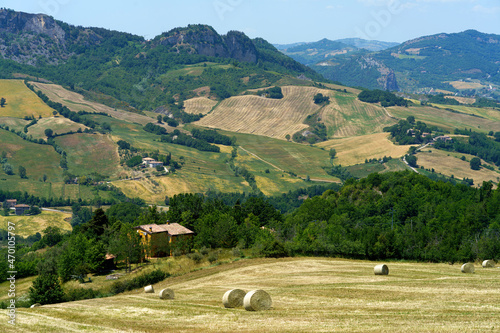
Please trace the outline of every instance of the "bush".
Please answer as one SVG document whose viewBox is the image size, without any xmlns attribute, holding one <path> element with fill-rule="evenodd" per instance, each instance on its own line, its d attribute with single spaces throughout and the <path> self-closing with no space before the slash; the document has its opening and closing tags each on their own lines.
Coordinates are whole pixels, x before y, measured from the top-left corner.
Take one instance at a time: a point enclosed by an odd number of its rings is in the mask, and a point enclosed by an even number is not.
<svg viewBox="0 0 500 333">
<path fill-rule="evenodd" d="M 151 272 L 141 275 L 127 281 L 117 281 L 112 284 L 110 291 L 113 294 L 117 294 L 126 291 L 128 291 L 144 287 L 145 286 L 159 282 L 170 276 L 170 274 L 161 270 L 162 269 L 157 269 Z"/>
<path fill-rule="evenodd" d="M 204 255 L 204 256 L 209 254 L 209 248 L 205 247 L 203 247 L 199 250 L 200 254 Z"/>
<path fill-rule="evenodd" d="M 93 290 L 92 288 L 74 288 L 76 289 L 72 289 L 68 290 L 64 298 L 65 301 L 76 301 L 80 300 L 98 298 L 104 296 L 104 295 L 101 291 L 97 290 Z"/>
<path fill-rule="evenodd" d="M 188 258 L 192 260 L 197 264 L 198 264 L 203 260 L 203 256 L 199 253 L 195 252 L 196 253 L 191 253 L 187 255 Z"/>
<path fill-rule="evenodd" d="M 218 260 L 218 256 L 217 253 L 213 253 L 209 255 L 208 258 L 207 258 L 210 263 L 211 264 L 212 264 Z"/>
<path fill-rule="evenodd" d="M 261 252 L 264 257 L 271 258 L 275 258 L 285 257 L 289 256 L 285 248 L 281 243 L 276 240 L 271 241 L 273 242 L 266 243 L 262 251 Z"/>
</svg>

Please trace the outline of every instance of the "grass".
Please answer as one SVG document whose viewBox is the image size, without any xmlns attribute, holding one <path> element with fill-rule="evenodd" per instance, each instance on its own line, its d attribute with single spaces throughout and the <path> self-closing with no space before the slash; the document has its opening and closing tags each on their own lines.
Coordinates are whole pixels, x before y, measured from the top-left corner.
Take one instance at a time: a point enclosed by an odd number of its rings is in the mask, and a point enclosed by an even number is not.
<svg viewBox="0 0 500 333">
<path fill-rule="evenodd" d="M 26 116 L 33 116 L 37 118 L 40 116 L 44 117 L 48 117 L 52 116 L 53 109 L 48 106 L 34 93 L 29 89 L 26 86 L 22 80 L 8 80 L 2 79 L 0 82 L 0 97 L 6 98 L 6 103 L 4 107 L 0 108 L 0 117 L 24 118 Z"/>
<path fill-rule="evenodd" d="M 44 306 L 32 309 L 17 309 L 17 324 L 14 329 L 4 320 L 0 325 L 5 332 L 55 332 L 75 330 L 116 332 L 120 331 L 151 332 L 164 332 L 166 328 L 174 332 L 414 332 L 497 331 L 500 327 L 500 291 L 497 287 L 500 280 L 498 269 L 488 269 L 476 268 L 476 274 L 462 274 L 458 265 L 397 262 L 389 263 L 390 276 L 374 276 L 373 271 L 376 262 L 325 258 L 286 258 L 241 260 L 167 279 L 153 286 L 158 291 L 167 287 L 175 291 L 176 299 L 167 301 L 160 300 L 157 294 L 145 294 L 141 289 L 112 297 Z M 246 311 L 242 308 L 227 309 L 222 306 L 222 296 L 226 290 L 237 288 L 245 290 L 263 289 L 271 295 L 273 303 L 270 311 L 254 312 Z M 173 265 L 186 265 L 182 260 L 172 260 Z"/>
<path fill-rule="evenodd" d="M 474 186 L 478 187 L 482 185 L 483 181 L 493 181 L 494 183 L 498 183 L 500 178 L 500 172 L 498 171 L 498 167 L 494 167 L 495 171 L 490 170 L 483 167 L 479 170 L 471 170 L 469 161 L 475 156 L 472 155 L 450 152 L 434 149 L 425 149 L 416 155 L 418 159 L 417 164 L 424 167 L 426 169 L 433 169 L 437 172 L 451 177 L 451 175 L 458 179 L 469 178 L 474 180 Z M 463 156 L 467 157 L 465 162 L 459 158 Z M 481 161 L 483 165 L 486 162 Z"/>
<path fill-rule="evenodd" d="M 42 211 L 41 214 L 33 216 L 17 216 L 13 215 L 9 216 L 0 216 L 0 229 L 7 229 L 7 222 L 11 222 L 15 224 L 15 234 L 25 237 L 36 234 L 38 232 L 43 234 L 43 230 L 50 226 L 59 228 L 63 231 L 71 231 L 72 229 L 69 220 L 71 217 L 71 213 L 64 213 L 48 211 Z"/>
<path fill-rule="evenodd" d="M 85 174 L 89 174 L 93 172 L 106 176 L 114 175 L 120 172 L 119 164 L 118 147 L 108 136 L 100 134 L 90 134 L 81 133 L 68 135 L 55 138 L 56 143 L 64 149 L 67 153 L 68 168 L 70 172 L 81 175 Z"/>
</svg>

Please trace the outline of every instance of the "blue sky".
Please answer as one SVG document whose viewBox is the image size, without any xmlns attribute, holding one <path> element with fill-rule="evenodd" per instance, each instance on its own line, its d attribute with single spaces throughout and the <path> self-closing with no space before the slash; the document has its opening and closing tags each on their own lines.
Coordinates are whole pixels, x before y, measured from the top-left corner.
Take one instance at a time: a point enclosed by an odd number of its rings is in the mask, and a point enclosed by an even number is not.
<svg viewBox="0 0 500 333">
<path fill-rule="evenodd" d="M 272 43 L 312 42 L 323 38 L 336 39 L 354 37 L 386 41 L 401 42 L 414 38 L 443 32 L 448 33 L 474 29 L 482 32 L 500 34 L 500 0 L 494 0 L 181 0 L 122 0 L 118 1 L 72 0 L 3 0 L 1 6 L 19 11 L 48 14 L 58 19 L 74 25 L 95 26 L 132 33 L 150 38 L 176 27 L 199 23 L 209 24 L 222 34 L 230 30 L 244 31 L 250 38 L 261 37 Z"/>
</svg>

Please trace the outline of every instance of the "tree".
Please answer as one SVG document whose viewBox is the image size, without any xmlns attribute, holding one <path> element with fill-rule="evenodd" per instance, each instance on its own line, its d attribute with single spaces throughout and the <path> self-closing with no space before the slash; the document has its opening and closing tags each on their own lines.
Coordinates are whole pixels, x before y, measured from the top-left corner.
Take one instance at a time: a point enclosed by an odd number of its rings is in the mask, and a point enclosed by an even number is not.
<svg viewBox="0 0 500 333">
<path fill-rule="evenodd" d="M 413 168 L 418 167 L 417 162 L 417 157 L 414 155 L 406 155 L 406 160 L 409 166 L 413 167 L 415 167 Z"/>
<path fill-rule="evenodd" d="M 415 122 L 415 117 L 413 116 L 409 116 L 408 118 L 407 116 L 407 120 L 410 124 L 414 124 Z"/>
<path fill-rule="evenodd" d="M 45 174 L 43 174 L 42 178 L 44 183 L 45 181 L 46 183 L 47 177 L 47 175 Z"/>
<path fill-rule="evenodd" d="M 6 99 L 2 97 L 1 99 L 0 97 L 0 107 L 4 107 L 6 102 Z"/>
<path fill-rule="evenodd" d="M 159 122 L 161 125 L 162 121 L 162 117 L 163 116 L 159 115 L 157 117 L 158 124 Z"/>
<path fill-rule="evenodd" d="M 27 177 L 26 173 L 26 169 L 22 166 L 19 166 L 18 171 L 20 178 L 26 179 Z"/>
<path fill-rule="evenodd" d="M 473 170 L 480 170 L 481 163 L 481 159 L 477 157 L 475 157 L 470 160 L 470 168 Z"/>
<path fill-rule="evenodd" d="M 14 174 L 12 165 L 8 163 L 4 163 L 3 166 L 4 172 L 8 175 L 12 175 Z"/>
<path fill-rule="evenodd" d="M 139 262 L 143 255 L 144 251 L 143 247 L 141 243 L 140 235 L 133 229 L 131 225 L 123 223 L 118 231 L 117 230 L 111 239 L 109 246 L 109 252 L 117 256 L 117 260 L 121 260 L 125 262 L 127 267 L 128 271 L 131 271 L 131 266 L 132 262 Z"/>
<path fill-rule="evenodd" d="M 53 130 L 49 128 L 46 128 L 44 132 L 45 136 L 47 136 L 47 138 L 51 138 L 53 135 Z"/>
<path fill-rule="evenodd" d="M 289 142 L 291 137 L 290 134 L 286 134 L 285 139 L 286 137 L 287 142 L 288 140 Z"/>
<path fill-rule="evenodd" d="M 64 296 L 64 292 L 61 286 L 57 275 L 53 274 L 40 274 L 33 282 L 32 287 L 29 288 L 29 296 L 32 303 L 49 304 L 57 303 L 63 301 Z"/>
<path fill-rule="evenodd" d="M 332 160 L 336 157 L 336 153 L 337 153 L 335 149 L 333 148 L 331 148 L 329 152 L 330 159 Z"/>
</svg>

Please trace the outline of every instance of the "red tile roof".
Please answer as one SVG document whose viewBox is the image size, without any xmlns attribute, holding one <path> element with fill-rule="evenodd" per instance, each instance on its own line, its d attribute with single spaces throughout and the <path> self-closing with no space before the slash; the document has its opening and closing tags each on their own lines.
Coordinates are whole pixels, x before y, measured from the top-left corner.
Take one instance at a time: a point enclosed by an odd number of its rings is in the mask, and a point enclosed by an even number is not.
<svg viewBox="0 0 500 333">
<path fill-rule="evenodd" d="M 150 234 L 155 233 L 167 232 L 168 234 L 173 236 L 176 235 L 190 234 L 194 234 L 194 232 L 177 223 L 171 223 L 167 224 L 161 224 L 163 225 L 152 224 L 140 225 L 135 228 L 140 229 Z"/>
</svg>

